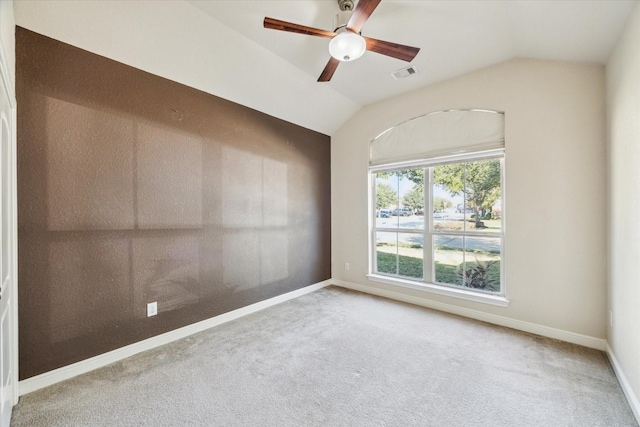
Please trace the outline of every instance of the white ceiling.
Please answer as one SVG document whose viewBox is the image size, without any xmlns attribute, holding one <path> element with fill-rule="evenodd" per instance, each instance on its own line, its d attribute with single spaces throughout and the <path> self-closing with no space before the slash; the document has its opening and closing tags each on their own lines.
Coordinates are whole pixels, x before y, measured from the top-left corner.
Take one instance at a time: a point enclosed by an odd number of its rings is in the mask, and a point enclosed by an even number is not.
<svg viewBox="0 0 640 427">
<path fill-rule="evenodd" d="M 391 77 L 391 73 L 410 64 L 399 60 L 369 52 L 361 59 L 348 63 L 342 63 L 330 83 L 317 83 L 330 85 L 357 103 L 365 105 L 411 90 L 515 57 L 605 63 L 619 35 L 633 2 L 629 1 L 413 1 L 383 0 L 363 28 L 362 35 L 418 47 L 422 49 L 412 63 L 421 71 L 406 80 L 396 81 Z M 322 29 L 332 30 L 333 19 L 339 8 L 336 0 L 216 1 L 188 0 L 200 9 L 245 36 L 317 79 L 329 59 L 328 39 L 264 29 L 261 23 L 265 16 Z"/>
<path fill-rule="evenodd" d="M 261 23 L 266 16 L 331 31 L 333 17 L 339 10 L 336 0 L 196 0 L 153 2 L 143 1 L 57 1 L 39 2 L 16 0 L 14 6 L 17 24 L 45 35 L 170 79 L 183 83 L 297 124 L 331 135 L 362 106 L 516 57 L 605 63 L 617 40 L 634 1 L 611 0 L 605 1 L 556 0 L 548 1 L 413 1 L 383 0 L 362 29 L 363 36 L 419 47 L 421 51 L 412 63 L 421 72 L 398 82 L 389 74 L 410 64 L 399 60 L 368 52 L 360 60 L 340 64 L 330 83 L 316 82 L 328 59 L 328 39 L 264 29 Z"/>
</svg>

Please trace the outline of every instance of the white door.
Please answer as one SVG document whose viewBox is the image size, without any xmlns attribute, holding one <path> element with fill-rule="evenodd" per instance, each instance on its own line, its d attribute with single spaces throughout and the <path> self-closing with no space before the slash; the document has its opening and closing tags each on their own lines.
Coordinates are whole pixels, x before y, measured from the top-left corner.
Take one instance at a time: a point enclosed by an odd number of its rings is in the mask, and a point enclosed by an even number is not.
<svg viewBox="0 0 640 427">
<path fill-rule="evenodd" d="M 8 92 L 11 92 L 5 67 L 0 67 L 0 176 L 1 180 L 0 191 L 0 237 L 1 241 L 0 250 L 0 401 L 0 426 L 9 426 L 12 408 L 17 400 L 17 361 L 15 313 L 16 242 L 15 229 L 15 160 L 14 125 L 15 121 L 13 96 Z"/>
</svg>

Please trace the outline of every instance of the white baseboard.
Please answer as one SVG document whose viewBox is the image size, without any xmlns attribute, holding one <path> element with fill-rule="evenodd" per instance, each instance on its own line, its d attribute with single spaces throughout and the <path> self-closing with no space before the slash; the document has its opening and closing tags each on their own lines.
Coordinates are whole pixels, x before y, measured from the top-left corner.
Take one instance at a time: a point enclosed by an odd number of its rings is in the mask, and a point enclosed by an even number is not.
<svg viewBox="0 0 640 427">
<path fill-rule="evenodd" d="M 134 355 L 172 342 L 230 321 L 315 291 L 331 284 L 332 280 L 327 280 L 275 297 L 199 322 L 120 348 L 82 361 L 47 372 L 24 380 L 19 381 L 19 395 L 23 395 L 91 371 L 108 365 Z"/>
<path fill-rule="evenodd" d="M 640 424 L 640 403 L 630 384 L 609 344 L 607 342 L 606 347 L 606 352 L 610 361 L 616 376 L 638 423 Z"/>
<path fill-rule="evenodd" d="M 358 284 L 337 279 L 334 279 L 330 282 L 337 286 L 404 302 L 429 308 L 466 317 L 538 335 L 584 346 L 604 351 L 606 350 L 606 340 L 592 337 L 558 329 L 475 310 L 418 297 L 399 292 Z"/>
</svg>

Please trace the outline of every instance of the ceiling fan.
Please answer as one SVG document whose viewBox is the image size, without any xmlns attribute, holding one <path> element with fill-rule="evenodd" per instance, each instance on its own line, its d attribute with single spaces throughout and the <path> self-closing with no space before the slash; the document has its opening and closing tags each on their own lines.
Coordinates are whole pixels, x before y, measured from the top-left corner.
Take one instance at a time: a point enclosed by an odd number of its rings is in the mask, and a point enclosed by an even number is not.
<svg viewBox="0 0 640 427">
<path fill-rule="evenodd" d="M 264 21 L 264 28 L 284 31 L 332 39 L 328 45 L 331 56 L 317 82 L 329 82 L 341 61 L 352 61 L 362 56 L 366 50 L 403 60 L 408 62 L 412 61 L 421 48 L 418 48 L 379 40 L 359 35 L 362 28 L 381 0 L 359 0 L 354 9 L 354 0 L 337 0 L 341 10 L 336 17 L 334 31 L 323 30 L 266 17 Z"/>
</svg>

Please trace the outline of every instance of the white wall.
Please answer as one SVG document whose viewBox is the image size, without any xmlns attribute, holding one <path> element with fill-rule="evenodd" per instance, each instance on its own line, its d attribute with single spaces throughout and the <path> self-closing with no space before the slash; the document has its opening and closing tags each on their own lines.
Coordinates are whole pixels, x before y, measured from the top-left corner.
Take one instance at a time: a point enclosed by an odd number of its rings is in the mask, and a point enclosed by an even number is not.
<svg viewBox="0 0 640 427">
<path fill-rule="evenodd" d="M 437 110 L 463 108 L 480 108 L 504 111 L 506 140 L 506 261 L 506 288 L 510 306 L 503 308 L 419 291 L 403 290 L 408 295 L 513 319 L 518 323 L 526 322 L 602 340 L 606 337 L 606 224 L 605 95 L 604 66 L 598 65 L 518 59 L 503 63 L 398 97 L 365 107 L 340 129 L 332 138 L 332 265 L 334 278 L 378 289 L 395 290 L 399 288 L 368 281 L 367 204 L 367 169 L 369 141 L 388 127 L 414 116 Z M 344 262 L 350 262 L 350 271 L 344 271 Z"/>
<path fill-rule="evenodd" d="M 15 86 L 15 27 L 13 5 L 13 0 L 0 0 L 0 41 L 2 44 L 6 60 L 6 65 L 9 71 L 14 88 Z"/>
<path fill-rule="evenodd" d="M 636 4 L 628 20 L 621 38 L 606 67 L 607 111 L 608 120 L 609 198 L 609 250 L 608 305 L 613 314 L 613 326 L 609 328 L 608 342 L 635 396 L 640 396 L 640 280 L 638 272 L 640 261 L 640 38 L 640 4 Z"/>
</svg>

